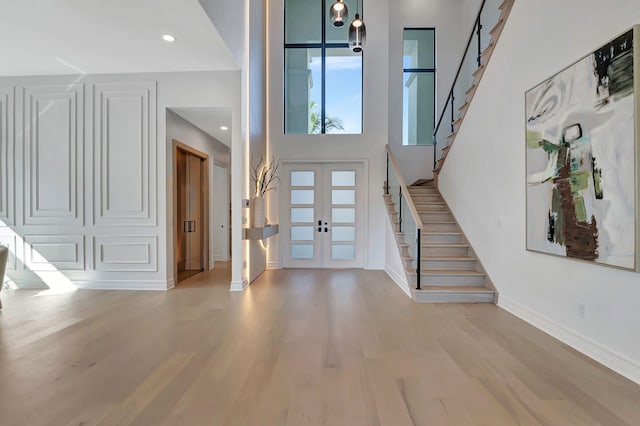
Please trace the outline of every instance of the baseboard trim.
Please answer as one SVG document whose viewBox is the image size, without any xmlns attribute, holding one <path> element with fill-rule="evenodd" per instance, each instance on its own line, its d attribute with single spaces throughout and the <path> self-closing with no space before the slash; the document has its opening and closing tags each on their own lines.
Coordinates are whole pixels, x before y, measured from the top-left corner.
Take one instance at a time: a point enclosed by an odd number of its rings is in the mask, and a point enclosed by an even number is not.
<svg viewBox="0 0 640 426">
<path fill-rule="evenodd" d="M 249 283 L 247 279 L 244 279 L 240 281 L 232 281 L 229 290 L 233 292 L 241 292 L 245 290 L 248 287 Z"/>
<path fill-rule="evenodd" d="M 385 266 L 384 270 L 387 274 L 405 294 L 410 298 L 413 298 L 406 278 L 406 275 L 402 274 L 398 274 L 392 267 Z"/>
<path fill-rule="evenodd" d="M 282 264 L 279 262 L 267 262 L 267 269 L 283 269 Z"/>
<path fill-rule="evenodd" d="M 113 290 L 136 291 L 168 291 L 169 285 L 173 286 L 173 280 L 168 281 L 164 280 L 138 280 L 134 281 L 122 280 L 93 280 L 91 281 L 73 281 L 73 283 L 78 289 L 97 290 Z"/>
<path fill-rule="evenodd" d="M 500 295 L 497 304 L 498 306 L 546 333 L 552 336 L 587 356 L 634 382 L 640 385 L 640 364 L 603 346 L 587 337 L 583 336 L 575 331 L 560 324 L 534 311 L 507 297 Z"/>
<path fill-rule="evenodd" d="M 377 263 L 366 263 L 363 269 L 366 270 L 385 270 L 385 265 L 380 263 L 375 262 Z"/>
<path fill-rule="evenodd" d="M 167 285 L 166 286 L 167 290 L 171 289 L 175 287 L 175 283 L 174 279 L 171 279 L 167 281 Z"/>
</svg>

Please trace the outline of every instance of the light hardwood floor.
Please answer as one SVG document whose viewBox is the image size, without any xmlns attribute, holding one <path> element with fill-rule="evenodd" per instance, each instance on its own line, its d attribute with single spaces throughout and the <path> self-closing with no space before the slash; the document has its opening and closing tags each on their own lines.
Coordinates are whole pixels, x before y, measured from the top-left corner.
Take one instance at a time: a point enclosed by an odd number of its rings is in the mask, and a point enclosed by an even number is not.
<svg viewBox="0 0 640 426">
<path fill-rule="evenodd" d="M 78 291 L 72 294 L 39 296 L 34 291 L 2 292 L 5 308 L 0 315 L 0 425 L 12 425 L 286 425 L 393 426 L 416 425 L 640 425 L 640 388 L 493 305 L 433 305 L 413 303 L 380 271 L 267 271 L 245 293 L 228 293 L 228 274 L 224 268 L 189 279 L 180 288 L 167 292 Z"/>
</svg>

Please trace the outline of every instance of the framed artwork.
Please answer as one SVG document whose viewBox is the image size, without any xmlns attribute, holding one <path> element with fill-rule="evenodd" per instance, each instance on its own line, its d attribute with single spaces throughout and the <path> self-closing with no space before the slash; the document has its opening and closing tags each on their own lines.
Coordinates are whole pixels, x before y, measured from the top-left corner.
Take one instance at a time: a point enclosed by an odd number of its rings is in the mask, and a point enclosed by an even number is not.
<svg viewBox="0 0 640 426">
<path fill-rule="evenodd" d="M 639 24 L 526 92 L 525 99 L 526 121 L 526 238 L 527 250 L 561 256 L 631 270 L 638 270 L 638 171 L 640 123 L 640 26 Z"/>
</svg>

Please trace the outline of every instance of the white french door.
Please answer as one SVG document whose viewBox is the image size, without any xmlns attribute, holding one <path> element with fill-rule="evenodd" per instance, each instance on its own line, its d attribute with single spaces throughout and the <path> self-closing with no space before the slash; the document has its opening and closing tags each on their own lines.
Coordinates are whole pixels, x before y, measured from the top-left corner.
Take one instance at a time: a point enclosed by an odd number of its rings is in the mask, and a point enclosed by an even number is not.
<svg viewBox="0 0 640 426">
<path fill-rule="evenodd" d="M 314 268 L 355 268 L 363 266 L 363 193 L 364 175 L 362 163 L 297 163 L 284 166 L 282 200 L 281 222 L 284 226 L 281 232 L 283 267 Z"/>
</svg>

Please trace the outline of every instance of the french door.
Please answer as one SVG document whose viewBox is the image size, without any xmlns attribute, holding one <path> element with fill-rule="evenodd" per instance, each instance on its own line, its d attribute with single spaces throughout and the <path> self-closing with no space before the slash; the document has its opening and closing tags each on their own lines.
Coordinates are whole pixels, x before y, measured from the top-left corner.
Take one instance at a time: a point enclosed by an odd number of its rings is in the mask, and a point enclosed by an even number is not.
<svg viewBox="0 0 640 426">
<path fill-rule="evenodd" d="M 314 268 L 355 268 L 363 266 L 363 189 L 364 180 L 362 163 L 297 163 L 284 166 L 282 200 L 281 222 L 284 226 L 281 232 L 283 267 Z"/>
</svg>

